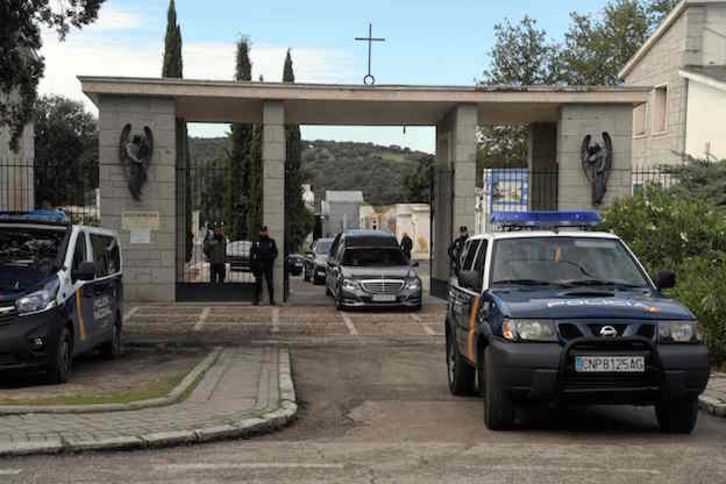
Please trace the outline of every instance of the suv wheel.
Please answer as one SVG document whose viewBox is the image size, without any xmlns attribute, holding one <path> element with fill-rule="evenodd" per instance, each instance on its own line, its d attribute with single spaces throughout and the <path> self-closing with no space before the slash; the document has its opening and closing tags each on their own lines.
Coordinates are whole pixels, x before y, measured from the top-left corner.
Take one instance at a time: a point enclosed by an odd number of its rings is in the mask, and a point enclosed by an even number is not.
<svg viewBox="0 0 726 484">
<path fill-rule="evenodd" d="M 67 328 L 62 328 L 56 347 L 51 357 L 48 369 L 48 375 L 53 383 L 66 383 L 70 378 L 72 371 L 72 338 L 70 333 Z"/>
<path fill-rule="evenodd" d="M 511 428 L 514 422 L 515 409 L 510 397 L 504 390 L 500 381 L 501 374 L 494 366 L 490 348 L 486 348 L 484 352 L 484 415 L 485 426 L 491 430 L 505 430 Z"/>
<path fill-rule="evenodd" d="M 112 336 L 111 340 L 104 344 L 101 349 L 102 354 L 105 358 L 112 359 L 118 358 L 121 354 L 122 348 L 122 331 L 120 323 L 118 321 L 114 324 Z"/>
<path fill-rule="evenodd" d="M 656 415 L 659 427 L 662 432 L 667 433 L 690 434 L 693 430 L 697 421 L 698 409 L 698 405 L 696 400 L 688 400 L 684 401 L 663 401 L 657 404 L 655 408 Z"/>
<path fill-rule="evenodd" d="M 447 377 L 450 392 L 455 395 L 470 395 L 474 393 L 475 385 L 475 369 L 465 361 L 459 352 L 456 343 L 455 339 L 447 330 L 446 343 Z"/>
</svg>

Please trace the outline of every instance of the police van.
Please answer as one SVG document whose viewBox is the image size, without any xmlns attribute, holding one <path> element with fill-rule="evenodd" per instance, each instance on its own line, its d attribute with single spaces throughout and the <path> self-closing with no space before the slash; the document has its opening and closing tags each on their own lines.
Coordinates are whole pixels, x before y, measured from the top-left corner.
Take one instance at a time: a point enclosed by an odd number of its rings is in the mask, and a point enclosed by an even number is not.
<svg viewBox="0 0 726 484">
<path fill-rule="evenodd" d="M 667 297 L 662 291 L 675 285 L 673 272 L 659 272 L 653 280 L 627 245 L 614 234 L 588 231 L 601 221 L 596 211 L 578 212 L 542 212 L 494 213 L 491 221 L 502 230 L 469 238 L 460 255 L 460 270 L 450 281 L 446 322 L 446 346 L 448 385 L 454 395 L 473 394 L 477 383 L 484 400 L 484 424 L 491 430 L 509 429 L 514 424 L 516 409 L 526 402 L 547 402 L 557 405 L 584 404 L 654 405 L 659 428 L 664 432 L 691 433 L 697 420 L 697 397 L 706 387 L 710 369 L 707 350 L 701 341 L 695 317 L 687 308 Z"/>
<path fill-rule="evenodd" d="M 71 377 L 73 357 L 98 348 L 107 356 L 112 358 L 118 356 L 121 350 L 122 310 L 122 263 L 118 235 L 114 232 L 99 228 L 71 224 L 63 212 L 50 210 L 39 210 L 26 213 L 0 213 L 0 370 L 31 369 L 46 370 L 53 382 L 64 383 Z"/>
</svg>

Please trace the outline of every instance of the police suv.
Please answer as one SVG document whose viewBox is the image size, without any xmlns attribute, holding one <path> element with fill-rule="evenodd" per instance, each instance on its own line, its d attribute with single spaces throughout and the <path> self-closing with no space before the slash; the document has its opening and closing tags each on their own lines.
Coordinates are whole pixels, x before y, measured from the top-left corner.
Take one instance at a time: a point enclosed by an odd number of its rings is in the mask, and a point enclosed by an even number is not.
<svg viewBox="0 0 726 484">
<path fill-rule="evenodd" d="M 26 213 L 0 213 L 0 370 L 31 369 L 45 369 L 53 381 L 62 383 L 70 379 L 73 356 L 98 348 L 111 358 L 119 355 L 121 346 L 121 319 L 122 282 L 121 253 L 118 237 L 114 232 L 94 227 L 72 225 L 63 212 L 40 210 Z"/>
<path fill-rule="evenodd" d="M 673 272 L 660 272 L 653 281 L 629 248 L 616 235 L 578 229 L 600 223 L 598 212 L 577 212 L 494 213 L 491 221 L 504 230 L 469 238 L 460 256 L 460 271 L 450 282 L 446 327 L 447 371 L 450 391 L 456 395 L 472 394 L 477 380 L 484 399 L 484 424 L 491 430 L 507 429 L 513 425 L 517 406 L 526 402 L 550 402 L 554 404 L 619 404 L 654 405 L 660 429 L 665 432 L 691 433 L 697 420 L 697 397 L 706 387 L 710 370 L 707 350 L 698 337 L 697 322 L 690 311 L 660 292 L 676 284 Z"/>
</svg>

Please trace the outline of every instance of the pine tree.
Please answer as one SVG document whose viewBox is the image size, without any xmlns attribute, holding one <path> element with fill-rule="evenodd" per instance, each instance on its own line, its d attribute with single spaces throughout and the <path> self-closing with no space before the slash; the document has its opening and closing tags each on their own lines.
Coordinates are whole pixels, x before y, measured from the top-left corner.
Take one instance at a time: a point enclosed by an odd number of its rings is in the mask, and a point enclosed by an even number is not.
<svg viewBox="0 0 726 484">
<path fill-rule="evenodd" d="M 286 140 L 285 187 L 285 222 L 287 231 L 285 240 L 286 244 L 286 253 L 298 250 L 304 241 L 307 235 L 312 229 L 313 220 L 304 203 L 302 186 L 304 177 L 301 167 L 301 154 L 302 150 L 300 129 L 298 125 L 288 125 L 285 128 Z M 291 54 L 288 48 L 283 71 L 283 82 L 293 83 L 295 79 Z"/>
<path fill-rule="evenodd" d="M 193 250 L 193 243 L 192 210 L 191 175 L 191 164 L 186 123 L 183 118 L 176 118 L 176 130 L 180 141 L 177 145 L 178 152 L 177 154 L 178 160 L 184 160 L 177 165 L 183 165 L 184 171 L 184 190 L 185 232 L 186 236 L 185 247 L 185 260 L 190 261 Z M 178 23 L 174 0 L 170 0 L 167 15 L 167 26 L 165 38 L 165 46 L 162 70 L 162 78 L 183 78 L 182 39 L 181 29 Z"/>
</svg>

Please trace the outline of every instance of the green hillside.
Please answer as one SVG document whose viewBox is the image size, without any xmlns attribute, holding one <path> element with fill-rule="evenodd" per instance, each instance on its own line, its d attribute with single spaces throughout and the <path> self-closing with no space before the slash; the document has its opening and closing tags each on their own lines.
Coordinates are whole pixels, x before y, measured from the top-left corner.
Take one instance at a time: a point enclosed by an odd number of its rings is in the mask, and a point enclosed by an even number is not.
<svg viewBox="0 0 726 484">
<path fill-rule="evenodd" d="M 374 205 L 390 204 L 403 201 L 402 180 L 404 174 L 417 168 L 421 159 L 427 156 L 426 153 L 415 151 L 397 146 L 382 146 L 371 143 L 343 142 L 317 140 L 303 142 L 302 165 L 309 183 L 313 185 L 317 199 L 323 198 L 325 190 L 362 190 L 366 201 Z M 190 138 L 190 150 L 193 166 L 205 166 L 216 159 L 224 159 L 227 138 Z"/>
</svg>

